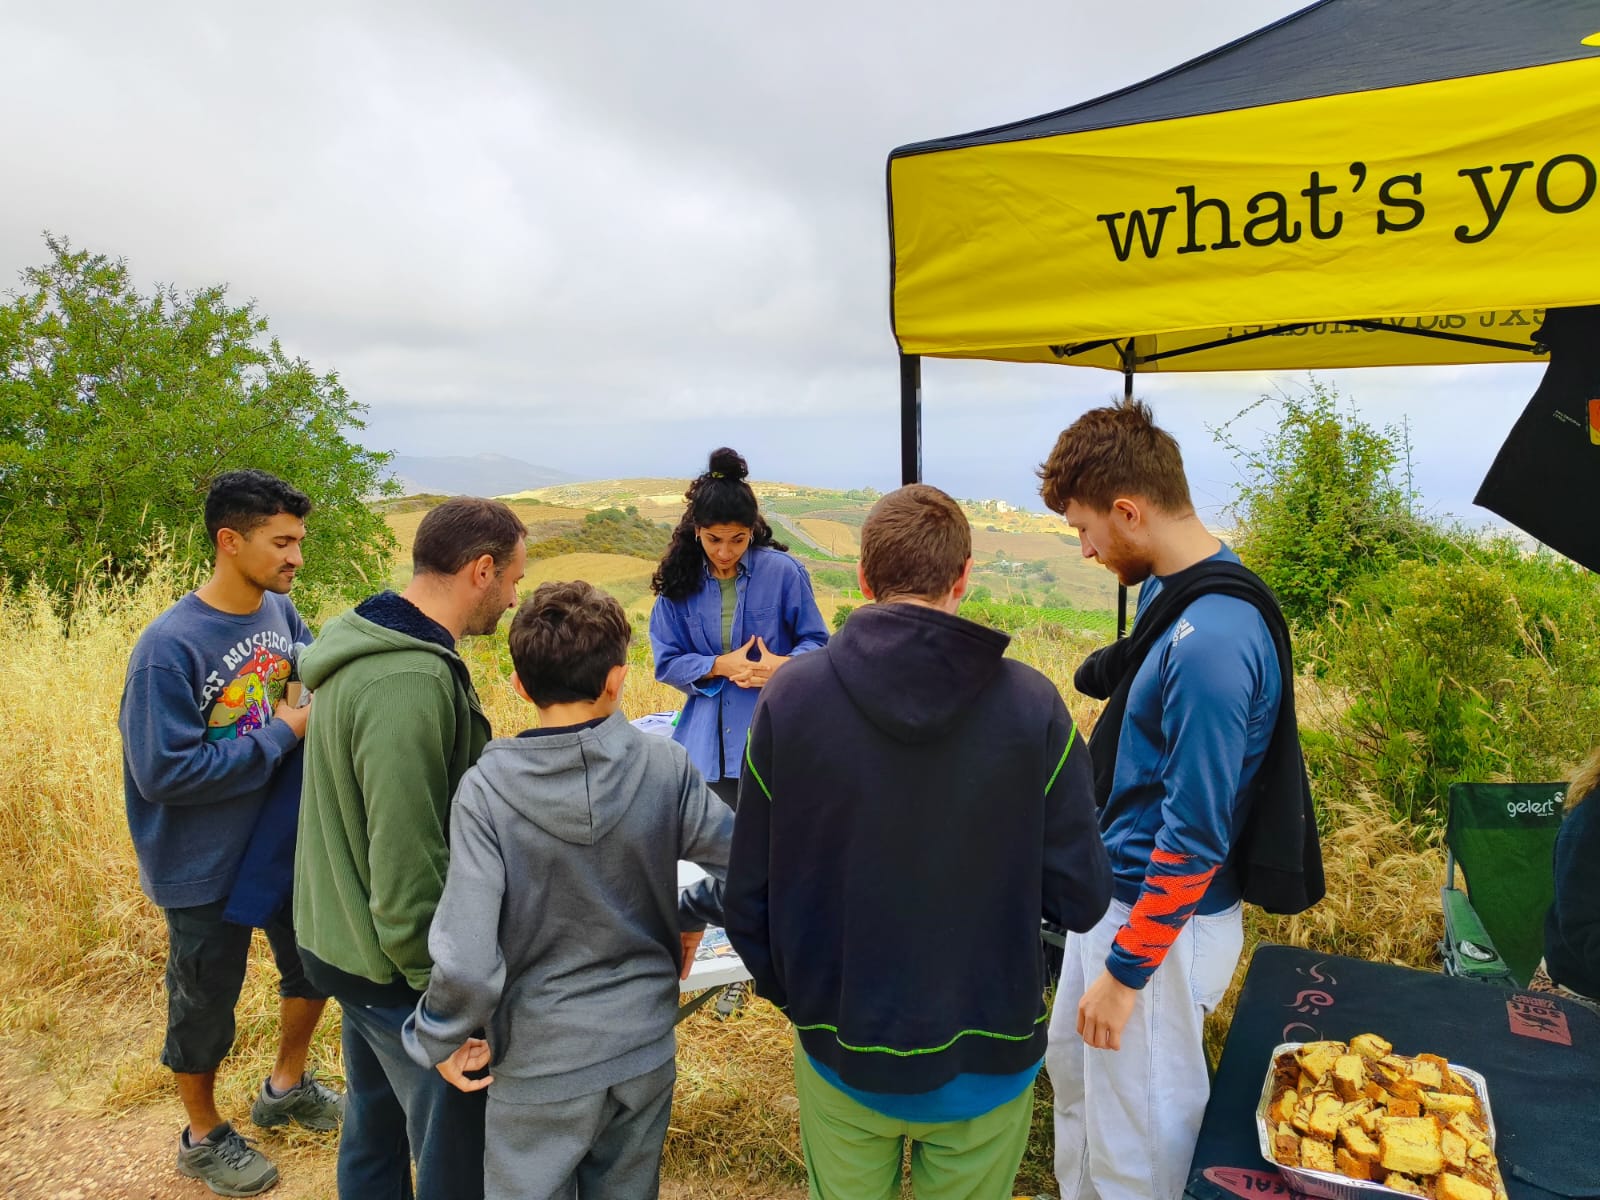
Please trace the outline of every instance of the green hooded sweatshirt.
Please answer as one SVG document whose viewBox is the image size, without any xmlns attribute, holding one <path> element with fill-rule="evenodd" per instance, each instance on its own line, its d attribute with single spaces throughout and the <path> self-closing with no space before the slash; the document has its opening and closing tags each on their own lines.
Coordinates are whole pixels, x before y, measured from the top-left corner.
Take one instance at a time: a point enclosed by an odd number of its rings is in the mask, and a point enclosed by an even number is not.
<svg viewBox="0 0 1600 1200">
<path fill-rule="evenodd" d="M 331 620 L 300 662 L 301 680 L 315 694 L 305 745 L 305 769 L 294 876 L 294 920 L 298 943 L 326 965 L 381 985 L 402 983 L 417 993 L 426 989 L 432 965 L 427 945 L 429 927 L 445 883 L 451 797 L 491 735 L 464 661 L 446 644 L 450 636 L 400 597 L 386 592 Z"/>
</svg>

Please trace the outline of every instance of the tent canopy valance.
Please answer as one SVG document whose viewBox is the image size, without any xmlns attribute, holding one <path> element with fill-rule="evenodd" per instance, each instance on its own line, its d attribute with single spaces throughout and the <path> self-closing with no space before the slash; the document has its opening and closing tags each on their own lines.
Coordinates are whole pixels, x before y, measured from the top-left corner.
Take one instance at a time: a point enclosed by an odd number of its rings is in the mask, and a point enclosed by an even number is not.
<svg viewBox="0 0 1600 1200">
<path fill-rule="evenodd" d="M 1125 371 L 1334 368 L 1533 360 L 1541 352 L 1530 338 L 1549 308 L 1600 303 L 1600 4 L 1592 0 L 1324 0 L 1280 21 L 1139 85 L 1046 116 L 894 150 L 888 162 L 893 328 L 903 354 L 1090 365 Z"/>
</svg>

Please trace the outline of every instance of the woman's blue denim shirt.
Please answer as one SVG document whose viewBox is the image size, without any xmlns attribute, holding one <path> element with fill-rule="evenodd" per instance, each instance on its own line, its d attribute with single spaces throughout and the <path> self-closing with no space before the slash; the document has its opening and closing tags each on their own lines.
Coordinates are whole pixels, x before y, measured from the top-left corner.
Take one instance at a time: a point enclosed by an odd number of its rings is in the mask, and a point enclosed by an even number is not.
<svg viewBox="0 0 1600 1200">
<path fill-rule="evenodd" d="M 761 689 L 742 688 L 721 677 L 701 683 L 722 651 L 721 587 L 706 564 L 699 589 L 681 600 L 658 599 L 651 613 L 650 632 L 657 680 L 683 691 L 688 699 L 672 734 L 708 781 L 740 776 L 746 735 Z M 829 632 L 816 604 L 806 569 L 787 553 L 764 547 L 751 547 L 739 562 L 736 572 L 737 603 L 733 619 L 731 647 L 736 648 L 752 636 L 759 636 L 773 653 L 789 657 L 825 646 Z"/>
</svg>

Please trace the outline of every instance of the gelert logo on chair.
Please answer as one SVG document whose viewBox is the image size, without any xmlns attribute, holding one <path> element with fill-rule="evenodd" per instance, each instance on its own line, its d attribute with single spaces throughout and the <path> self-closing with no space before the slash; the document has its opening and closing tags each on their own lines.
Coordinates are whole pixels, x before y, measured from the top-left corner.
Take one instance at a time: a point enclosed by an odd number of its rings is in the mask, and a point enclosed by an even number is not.
<svg viewBox="0 0 1600 1200">
<path fill-rule="evenodd" d="M 1507 815 L 1513 817 L 1524 815 L 1539 817 L 1548 817 L 1554 814 L 1565 802 L 1565 792 L 1557 791 L 1546 799 L 1536 800 L 1508 801 L 1505 806 Z"/>
</svg>

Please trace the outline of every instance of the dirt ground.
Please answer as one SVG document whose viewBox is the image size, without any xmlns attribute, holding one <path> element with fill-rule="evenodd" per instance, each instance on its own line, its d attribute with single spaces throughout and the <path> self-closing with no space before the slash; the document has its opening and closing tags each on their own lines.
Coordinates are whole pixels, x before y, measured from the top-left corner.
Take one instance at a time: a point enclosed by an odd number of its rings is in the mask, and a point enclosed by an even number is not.
<svg viewBox="0 0 1600 1200">
<path fill-rule="evenodd" d="M 209 1200 L 213 1195 L 202 1183 L 177 1176 L 173 1162 L 184 1117 L 176 1098 L 142 1105 L 121 1116 L 93 1112 L 67 1098 L 49 1077 L 30 1072 L 20 1055 L 0 1045 L 0 1196 L 10 1200 Z M 258 1142 L 280 1167 L 280 1182 L 267 1195 L 274 1200 L 334 1200 L 332 1139 L 299 1131 L 285 1134 L 257 1130 L 243 1119 L 239 1131 Z M 805 1188 L 765 1189 L 730 1181 L 667 1180 L 662 1185 L 661 1200 L 711 1200 L 738 1196 L 742 1200 L 805 1200 Z"/>
</svg>

